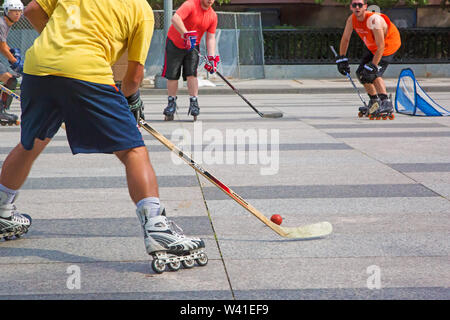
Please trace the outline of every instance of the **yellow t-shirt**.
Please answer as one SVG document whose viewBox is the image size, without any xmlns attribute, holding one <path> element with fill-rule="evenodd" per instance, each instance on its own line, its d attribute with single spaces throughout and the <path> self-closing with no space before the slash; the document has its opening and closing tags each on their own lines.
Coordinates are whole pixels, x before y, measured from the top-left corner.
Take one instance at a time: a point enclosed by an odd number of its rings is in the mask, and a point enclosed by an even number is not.
<svg viewBox="0 0 450 320">
<path fill-rule="evenodd" d="M 137 61 L 144 66 L 154 29 L 154 19 L 153 12 L 146 0 L 36 0 L 42 9 L 47 13 L 49 20 L 45 28 L 26 54 L 24 69 L 25 73 L 39 76 L 52 75 L 65 77 L 103 84 L 114 84 L 111 66 L 120 58 L 128 47 L 128 61 Z"/>
</svg>

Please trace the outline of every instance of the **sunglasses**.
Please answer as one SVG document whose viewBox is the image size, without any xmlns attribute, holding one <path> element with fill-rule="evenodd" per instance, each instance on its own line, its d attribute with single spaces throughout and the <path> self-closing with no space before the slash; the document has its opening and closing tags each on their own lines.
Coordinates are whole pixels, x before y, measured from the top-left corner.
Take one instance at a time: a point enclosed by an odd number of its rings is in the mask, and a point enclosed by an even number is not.
<svg viewBox="0 0 450 320">
<path fill-rule="evenodd" d="M 362 3 L 353 3 L 351 4 L 352 8 L 358 8 L 356 7 L 361 8 L 365 5 Z"/>
</svg>

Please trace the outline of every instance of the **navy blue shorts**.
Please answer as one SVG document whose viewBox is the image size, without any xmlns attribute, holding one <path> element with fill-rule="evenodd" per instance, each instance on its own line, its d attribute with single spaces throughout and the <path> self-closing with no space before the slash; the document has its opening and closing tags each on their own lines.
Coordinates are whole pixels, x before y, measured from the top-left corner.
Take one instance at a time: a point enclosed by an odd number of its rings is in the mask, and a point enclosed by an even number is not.
<svg viewBox="0 0 450 320">
<path fill-rule="evenodd" d="M 139 147 L 145 145 L 141 133 L 137 127 L 136 120 L 129 110 L 127 101 L 121 92 L 115 86 L 93 83 L 64 77 L 50 76 L 35 76 L 25 74 L 22 79 L 21 90 L 21 142 L 25 149 L 30 151 L 33 147 L 35 138 L 42 140 L 54 137 L 64 120 L 67 138 L 73 154 L 82 153 L 107 153 Z"/>
</svg>

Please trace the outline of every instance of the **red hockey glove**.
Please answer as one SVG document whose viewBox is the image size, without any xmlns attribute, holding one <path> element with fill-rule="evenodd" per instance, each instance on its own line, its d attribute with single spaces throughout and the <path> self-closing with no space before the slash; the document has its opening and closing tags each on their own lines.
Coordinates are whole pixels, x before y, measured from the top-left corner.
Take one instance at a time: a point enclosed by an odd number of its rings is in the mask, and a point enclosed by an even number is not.
<svg viewBox="0 0 450 320">
<path fill-rule="evenodd" d="M 183 34 L 183 36 L 185 49 L 189 51 L 193 50 L 194 46 L 195 47 L 197 39 L 197 31 L 189 31 Z"/>
<path fill-rule="evenodd" d="M 217 66 L 220 61 L 220 56 L 216 55 L 217 56 L 207 56 L 208 60 L 204 67 L 206 70 L 212 74 L 216 72 L 217 70 Z"/>
</svg>

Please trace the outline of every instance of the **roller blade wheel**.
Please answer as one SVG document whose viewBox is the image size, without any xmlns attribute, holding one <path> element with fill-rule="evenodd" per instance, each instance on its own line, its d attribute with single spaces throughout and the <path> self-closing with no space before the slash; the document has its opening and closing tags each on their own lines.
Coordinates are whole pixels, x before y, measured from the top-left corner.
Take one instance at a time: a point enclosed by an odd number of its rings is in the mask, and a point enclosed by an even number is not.
<svg viewBox="0 0 450 320">
<path fill-rule="evenodd" d="M 177 262 L 172 262 L 168 264 L 169 270 L 173 271 L 177 271 L 179 270 L 181 266 L 181 262 L 179 261 L 175 261 Z"/>
<path fill-rule="evenodd" d="M 166 269 L 166 265 L 163 260 L 159 259 L 154 259 L 152 262 L 151 266 L 154 272 L 158 274 L 162 274 Z"/>
<path fill-rule="evenodd" d="M 190 258 L 192 259 L 183 260 L 182 263 L 184 268 L 188 269 L 193 268 L 195 263 L 194 259 Z"/>
<path fill-rule="evenodd" d="M 196 261 L 199 266 L 206 266 L 208 262 L 208 258 L 206 254 L 204 253 L 202 253 L 200 258 L 197 258 Z"/>
</svg>

